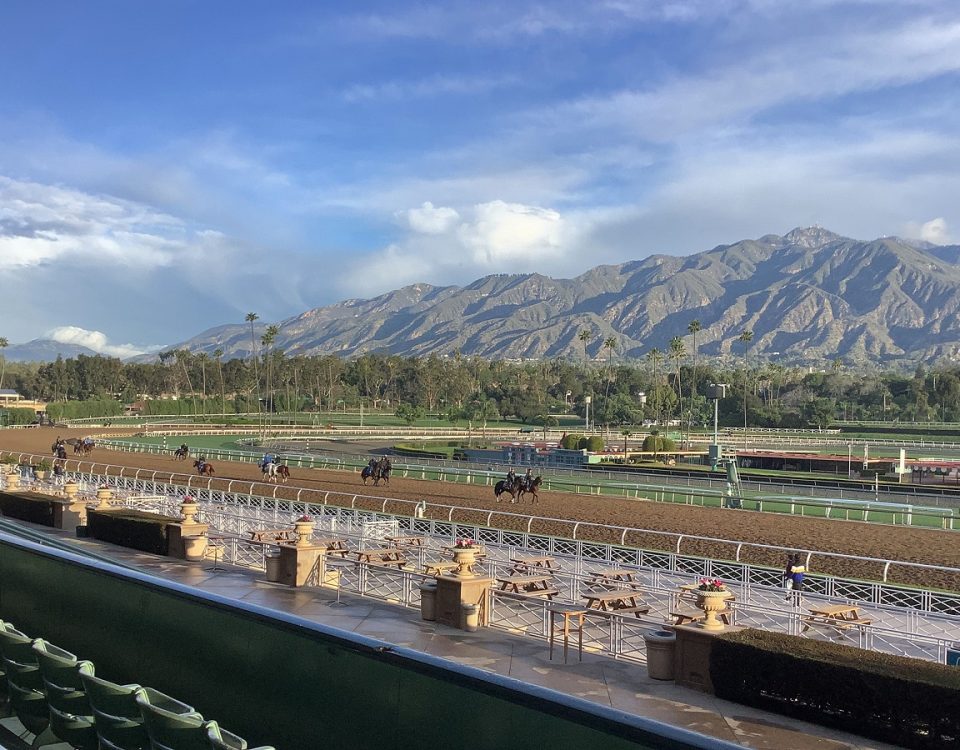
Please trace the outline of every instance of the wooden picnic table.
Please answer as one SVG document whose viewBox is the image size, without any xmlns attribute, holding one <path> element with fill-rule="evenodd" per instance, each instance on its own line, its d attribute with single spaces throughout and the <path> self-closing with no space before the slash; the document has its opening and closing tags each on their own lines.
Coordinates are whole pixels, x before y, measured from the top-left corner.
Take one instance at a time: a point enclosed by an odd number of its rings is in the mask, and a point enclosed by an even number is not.
<svg viewBox="0 0 960 750">
<path fill-rule="evenodd" d="M 429 575 L 436 576 L 442 575 L 443 573 L 458 569 L 460 564 L 452 561 L 443 560 L 441 561 L 433 561 L 424 563 L 424 572 Z"/>
<path fill-rule="evenodd" d="M 550 599 L 559 594 L 558 590 L 551 587 L 552 575 L 527 574 L 523 575 L 518 574 L 498 577 L 497 581 L 500 585 L 500 590 L 533 596 L 544 596 Z"/>
<path fill-rule="evenodd" d="M 323 539 L 312 540 L 312 544 L 316 546 L 321 546 L 326 547 L 325 554 L 329 556 L 339 556 L 344 559 L 350 553 L 350 549 L 347 546 L 347 540 L 340 538 L 327 538 Z"/>
<path fill-rule="evenodd" d="M 618 583 L 635 583 L 634 575 L 636 571 L 618 568 L 603 569 L 590 571 L 588 573 L 591 578 L 591 584 L 600 584 L 617 582 Z"/>
<path fill-rule="evenodd" d="M 361 549 L 349 551 L 352 554 L 356 555 L 358 564 L 364 562 L 377 565 L 394 566 L 401 568 L 406 564 L 406 560 L 401 549 L 397 548 L 377 548 L 373 549 Z"/>
<path fill-rule="evenodd" d="M 389 536 L 385 537 L 385 540 L 390 542 L 397 546 L 407 546 L 422 547 L 425 543 L 425 539 L 423 536 L 405 535 L 398 536 Z"/>
<path fill-rule="evenodd" d="M 595 609 L 601 611 L 610 611 L 623 614 L 632 613 L 638 617 L 649 612 L 650 607 L 640 599 L 638 604 L 639 595 L 635 589 L 622 589 L 618 590 L 592 590 L 582 591 L 581 596 L 587 600 L 587 609 Z"/>
<path fill-rule="evenodd" d="M 847 604 L 828 604 L 808 607 L 809 615 L 803 618 L 804 625 L 801 632 L 805 632 L 813 625 L 825 625 L 839 631 L 844 631 L 855 627 L 862 628 L 872 624 L 872 620 L 861 616 L 859 606 Z"/>
<path fill-rule="evenodd" d="M 541 568 L 553 570 L 558 570 L 559 566 L 554 557 L 546 555 L 527 555 L 523 556 L 517 556 L 510 558 L 513 565 L 510 572 L 513 573 L 521 574 L 534 568 Z"/>
<path fill-rule="evenodd" d="M 274 528 L 270 529 L 253 529 L 248 532 L 250 536 L 249 541 L 264 543 L 274 543 L 284 541 L 296 541 L 297 537 L 293 529 L 287 528 Z"/>
</svg>

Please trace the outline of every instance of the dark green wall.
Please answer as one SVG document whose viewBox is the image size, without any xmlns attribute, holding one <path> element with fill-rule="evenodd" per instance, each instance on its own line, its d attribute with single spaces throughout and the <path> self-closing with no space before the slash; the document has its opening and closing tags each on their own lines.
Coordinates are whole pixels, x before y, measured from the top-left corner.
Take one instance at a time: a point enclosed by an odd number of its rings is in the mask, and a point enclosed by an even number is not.
<svg viewBox="0 0 960 750">
<path fill-rule="evenodd" d="M 470 670 L 451 671 L 432 658 L 401 649 L 383 651 L 377 643 L 300 620 L 196 592 L 157 579 L 0 536 L 0 616 L 32 636 L 43 637 L 95 663 L 98 674 L 115 681 L 146 684 L 183 700 L 255 744 L 274 744 L 281 750 L 307 750 L 327 746 L 356 750 L 465 747 L 475 750 L 530 748 L 619 750 L 623 748 L 734 747 L 714 741 L 687 743 L 649 735 L 642 719 L 613 720 L 621 715 L 567 697 L 556 703 L 536 688 L 515 689 L 516 683 Z"/>
</svg>

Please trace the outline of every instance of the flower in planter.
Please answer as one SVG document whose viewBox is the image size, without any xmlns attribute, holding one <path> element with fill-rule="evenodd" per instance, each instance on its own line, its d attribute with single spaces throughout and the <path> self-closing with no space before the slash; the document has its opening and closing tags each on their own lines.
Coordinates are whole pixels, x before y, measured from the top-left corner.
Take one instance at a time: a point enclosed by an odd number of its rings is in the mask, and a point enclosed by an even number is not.
<svg viewBox="0 0 960 750">
<path fill-rule="evenodd" d="M 725 584 L 719 579 L 714 579 L 702 578 L 699 583 L 698 590 L 706 592 L 723 592 L 727 591 Z"/>
<path fill-rule="evenodd" d="M 106 484 L 102 484 L 98 486 L 98 489 L 103 490 L 111 489 L 109 485 Z"/>
<path fill-rule="evenodd" d="M 454 545 L 454 548 L 461 549 L 466 549 L 473 548 L 481 546 L 479 542 L 472 539 L 465 538 L 463 539 L 457 539 Z"/>
<path fill-rule="evenodd" d="M 304 514 L 295 520 L 298 522 L 303 523 L 309 522 L 313 522 L 313 520 L 311 516 Z"/>
</svg>

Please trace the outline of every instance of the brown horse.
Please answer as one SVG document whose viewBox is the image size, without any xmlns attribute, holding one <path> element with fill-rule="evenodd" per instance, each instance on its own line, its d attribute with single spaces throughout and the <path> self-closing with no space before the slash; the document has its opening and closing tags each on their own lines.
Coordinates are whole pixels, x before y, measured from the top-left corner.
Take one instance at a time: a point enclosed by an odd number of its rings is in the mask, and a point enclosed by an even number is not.
<svg viewBox="0 0 960 750">
<path fill-rule="evenodd" d="M 205 461 L 201 464 L 201 460 L 197 460 L 192 464 L 197 470 L 199 475 L 203 476 L 212 477 L 215 475 L 214 466 L 209 462 Z"/>
<path fill-rule="evenodd" d="M 528 481 L 525 477 L 519 481 L 518 496 L 518 501 L 522 501 L 525 494 L 529 494 L 532 495 L 532 502 L 538 502 L 538 490 L 542 483 L 542 476 L 538 476 Z"/>
</svg>

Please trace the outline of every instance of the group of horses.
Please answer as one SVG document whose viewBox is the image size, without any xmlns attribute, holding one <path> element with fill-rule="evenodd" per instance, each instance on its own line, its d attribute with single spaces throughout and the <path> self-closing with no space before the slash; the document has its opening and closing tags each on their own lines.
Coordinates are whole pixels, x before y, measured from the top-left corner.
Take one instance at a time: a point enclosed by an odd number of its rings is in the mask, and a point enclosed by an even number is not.
<svg viewBox="0 0 960 750">
<path fill-rule="evenodd" d="M 495 495 L 497 502 L 501 502 L 501 496 L 508 493 L 511 497 L 511 504 L 523 500 L 525 495 L 531 495 L 531 502 L 538 502 L 538 492 L 539 488 L 542 484 L 542 477 L 538 476 L 534 478 L 522 477 L 516 480 L 511 484 L 504 480 L 497 482 L 494 488 Z"/>
<path fill-rule="evenodd" d="M 87 455 L 91 454 L 95 446 L 95 441 L 91 438 L 88 437 L 84 438 L 72 438 L 65 440 L 58 438 L 55 443 L 51 445 L 51 451 L 54 456 L 61 459 L 66 459 L 66 445 L 72 445 L 74 455 Z"/>
<path fill-rule="evenodd" d="M 368 463 L 361 472 L 361 479 L 366 486 L 368 479 L 373 479 L 374 486 L 378 486 L 381 479 L 388 487 L 390 475 L 392 471 L 392 464 L 390 460 L 384 456 L 379 459 L 371 458 Z"/>
</svg>

